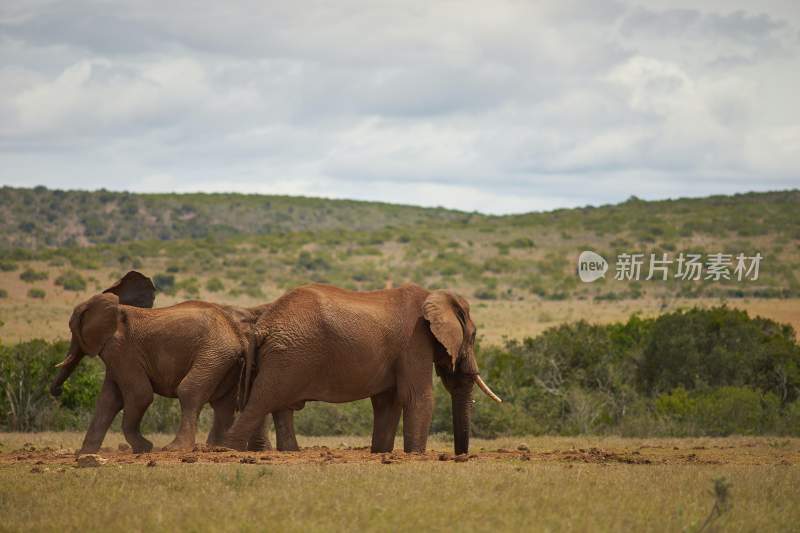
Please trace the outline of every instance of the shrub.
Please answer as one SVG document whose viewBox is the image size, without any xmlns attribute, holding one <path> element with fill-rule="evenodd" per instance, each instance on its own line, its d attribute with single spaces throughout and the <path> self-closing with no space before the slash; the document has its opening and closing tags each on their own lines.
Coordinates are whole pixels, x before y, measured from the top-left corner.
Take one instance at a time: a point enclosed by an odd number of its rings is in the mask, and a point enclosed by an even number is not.
<svg viewBox="0 0 800 533">
<path fill-rule="evenodd" d="M 26 268 L 19 276 L 21 280 L 27 283 L 31 283 L 48 279 L 49 275 L 47 272 L 40 271 L 36 271 L 30 268 Z"/>
<path fill-rule="evenodd" d="M 4 289 L 0 289 L 0 299 L 4 299 L 8 297 L 8 292 Z"/>
<path fill-rule="evenodd" d="M 8 261 L 0 261 L 0 271 L 6 272 L 15 271 L 16 271 L 18 267 L 16 263 Z"/>
<path fill-rule="evenodd" d="M 194 298 L 198 296 L 200 288 L 198 280 L 195 277 L 191 277 L 180 282 L 176 284 L 176 289 L 182 290 L 185 297 Z"/>
<path fill-rule="evenodd" d="M 173 295 L 176 293 L 176 289 L 175 276 L 170 274 L 164 274 L 158 273 L 153 278 L 153 282 L 156 287 L 158 291 L 164 292 L 166 294 Z"/>
<path fill-rule="evenodd" d="M 322 435 L 369 434 L 372 429 L 372 409 L 369 399 L 342 404 L 332 404 L 321 402 L 307 402 L 304 409 L 296 416 L 295 427 L 298 433 L 313 436 Z"/>
<path fill-rule="evenodd" d="M 211 292 L 220 292 L 225 290 L 225 287 L 223 283 L 220 279 L 215 277 L 208 280 L 206 284 L 206 289 Z"/>
<path fill-rule="evenodd" d="M 63 341 L 51 343 L 41 340 L 35 340 L 12 345 L 0 345 L 0 387 L 4 392 L 0 397 L 0 428 L 11 431 L 28 431 L 50 429 L 83 428 L 88 418 L 80 413 L 90 413 L 101 381 L 98 377 L 98 371 L 102 372 L 100 365 L 82 362 L 65 385 L 60 401 L 67 411 L 60 409 L 56 400 L 49 395 L 48 386 L 58 370 L 53 365 L 62 360 L 68 348 L 68 343 Z"/>
<path fill-rule="evenodd" d="M 55 280 L 56 285 L 62 286 L 64 290 L 80 292 L 86 289 L 86 281 L 77 271 L 71 270 L 63 273 Z"/>
<path fill-rule="evenodd" d="M 44 290 L 37 288 L 31 288 L 28 292 L 27 294 L 29 298 L 37 299 L 41 299 L 45 298 L 46 294 Z"/>
<path fill-rule="evenodd" d="M 668 394 L 662 394 L 655 401 L 656 412 L 674 422 L 679 422 L 687 434 L 697 435 L 724 436 L 735 434 L 759 434 L 775 431 L 779 426 L 780 409 L 777 397 L 771 393 L 763 393 L 747 387 L 731 387 L 725 386 L 701 392 L 690 393 L 681 387 Z"/>
</svg>

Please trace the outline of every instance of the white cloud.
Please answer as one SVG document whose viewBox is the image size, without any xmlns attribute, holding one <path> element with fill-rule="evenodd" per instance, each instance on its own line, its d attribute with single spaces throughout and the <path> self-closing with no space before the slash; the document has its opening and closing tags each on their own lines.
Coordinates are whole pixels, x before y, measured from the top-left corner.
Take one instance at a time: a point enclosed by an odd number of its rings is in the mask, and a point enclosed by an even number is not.
<svg viewBox="0 0 800 533">
<path fill-rule="evenodd" d="M 138 190 L 227 190 L 350 197 L 505 212 L 619 201 L 632 194 L 646 198 L 800 187 L 800 107 L 794 105 L 800 86 L 800 17 L 794 3 L 777 0 L 755 5 L 741 0 L 618 2 L 352 2 L 322 3 L 223 2 L 189 3 L 73 1 L 6 3 L 0 11 L 0 183 Z"/>
</svg>

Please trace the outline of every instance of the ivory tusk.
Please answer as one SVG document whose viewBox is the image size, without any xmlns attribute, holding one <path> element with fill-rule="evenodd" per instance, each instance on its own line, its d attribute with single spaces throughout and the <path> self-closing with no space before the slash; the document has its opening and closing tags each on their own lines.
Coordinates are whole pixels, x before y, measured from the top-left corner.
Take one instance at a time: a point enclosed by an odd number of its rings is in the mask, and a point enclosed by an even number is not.
<svg viewBox="0 0 800 533">
<path fill-rule="evenodd" d="M 74 361 L 75 356 L 71 354 L 69 354 L 63 361 L 55 365 L 56 368 L 60 368 L 66 365 L 72 361 L 73 359 Z"/>
<path fill-rule="evenodd" d="M 474 374 L 474 380 L 475 382 L 481 390 L 483 392 L 493 400 L 499 403 L 502 403 L 502 399 L 499 397 L 489 388 L 478 374 Z"/>
</svg>

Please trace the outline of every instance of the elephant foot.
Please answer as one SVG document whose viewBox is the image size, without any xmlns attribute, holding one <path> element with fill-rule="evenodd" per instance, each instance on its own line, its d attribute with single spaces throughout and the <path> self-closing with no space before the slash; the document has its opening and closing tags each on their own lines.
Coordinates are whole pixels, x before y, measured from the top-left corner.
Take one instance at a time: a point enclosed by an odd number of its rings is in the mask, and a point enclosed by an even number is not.
<svg viewBox="0 0 800 533">
<path fill-rule="evenodd" d="M 235 439 L 228 437 L 223 440 L 223 447 L 238 451 L 247 451 L 247 441 L 244 439 Z"/>
<path fill-rule="evenodd" d="M 370 449 L 371 453 L 389 453 L 393 451 L 393 446 L 389 447 L 380 447 L 374 446 Z"/>
<path fill-rule="evenodd" d="M 141 442 L 131 443 L 132 451 L 135 454 L 150 453 L 153 448 L 153 444 L 148 440 L 143 438 Z"/>
<path fill-rule="evenodd" d="M 266 443 L 262 442 L 257 442 L 253 443 L 248 443 L 247 447 L 247 451 L 268 451 L 273 450 L 271 446 L 267 441 Z"/>
</svg>

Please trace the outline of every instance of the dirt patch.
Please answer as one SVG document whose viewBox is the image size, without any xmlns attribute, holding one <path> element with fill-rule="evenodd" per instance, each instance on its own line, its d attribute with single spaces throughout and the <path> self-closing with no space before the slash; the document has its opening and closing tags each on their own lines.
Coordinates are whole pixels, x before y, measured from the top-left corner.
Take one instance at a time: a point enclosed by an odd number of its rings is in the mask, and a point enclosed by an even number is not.
<svg viewBox="0 0 800 533">
<path fill-rule="evenodd" d="M 103 448 L 98 455 L 103 465 L 128 464 L 154 465 L 220 463 L 292 465 L 297 464 L 364 464 L 371 463 L 387 465 L 415 462 L 450 462 L 463 463 L 497 461 L 507 462 L 528 461 L 535 463 L 594 464 L 624 464 L 641 466 L 654 465 L 714 465 L 737 464 L 794 466 L 800 464 L 800 453 L 794 450 L 783 450 L 768 446 L 744 447 L 694 447 L 690 448 L 668 447 L 631 447 L 610 449 L 598 447 L 544 450 L 526 446 L 515 449 L 481 450 L 473 454 L 456 456 L 446 452 L 431 450 L 424 453 L 406 453 L 399 451 L 371 454 L 368 447 L 344 447 L 311 446 L 296 452 L 239 452 L 224 448 L 199 445 L 190 451 L 157 451 L 137 455 L 128 450 Z M 78 464 L 73 450 L 27 445 L 11 452 L 0 453 L 0 465 L 17 464 L 74 466 Z"/>
</svg>

